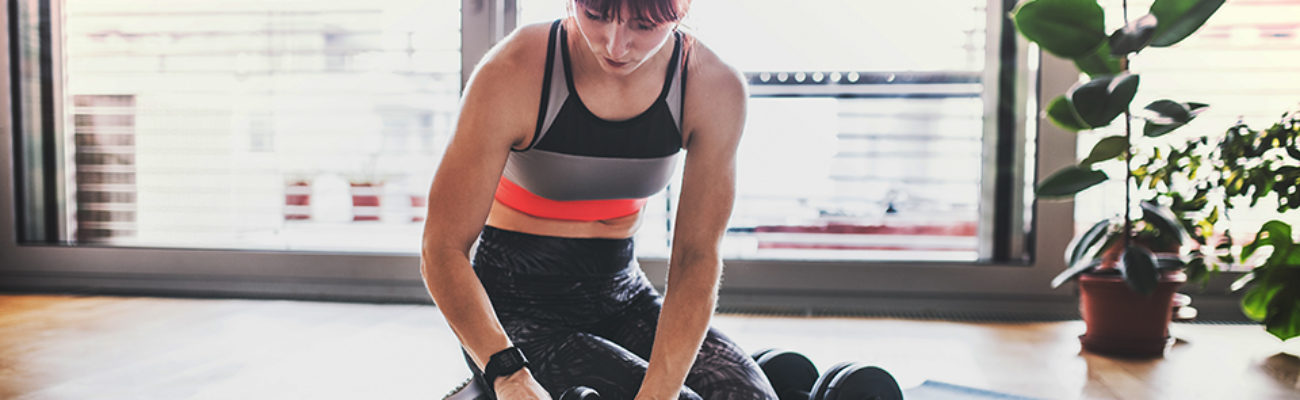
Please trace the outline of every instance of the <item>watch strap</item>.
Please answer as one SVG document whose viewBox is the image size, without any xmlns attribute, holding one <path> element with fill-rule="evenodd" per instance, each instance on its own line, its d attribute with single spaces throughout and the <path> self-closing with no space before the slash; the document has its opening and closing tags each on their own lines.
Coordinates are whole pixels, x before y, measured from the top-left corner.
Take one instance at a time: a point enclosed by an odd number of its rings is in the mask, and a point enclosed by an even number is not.
<svg viewBox="0 0 1300 400">
<path fill-rule="evenodd" d="M 521 350 L 513 346 L 493 354 L 489 359 L 483 370 L 483 375 L 485 382 L 491 391 L 495 391 L 495 380 L 499 377 L 508 376 L 529 365 L 529 362 Z"/>
</svg>

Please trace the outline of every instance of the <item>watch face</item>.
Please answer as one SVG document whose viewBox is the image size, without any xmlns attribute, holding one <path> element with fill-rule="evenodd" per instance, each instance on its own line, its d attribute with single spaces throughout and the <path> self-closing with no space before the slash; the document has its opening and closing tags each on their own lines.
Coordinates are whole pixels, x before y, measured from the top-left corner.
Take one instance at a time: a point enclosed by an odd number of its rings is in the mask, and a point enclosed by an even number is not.
<svg viewBox="0 0 1300 400">
<path fill-rule="evenodd" d="M 503 360 L 506 364 L 511 366 L 522 362 L 522 353 L 517 351 L 514 351 L 503 354 Z"/>
<path fill-rule="evenodd" d="M 510 375 L 528 365 L 528 361 L 520 349 L 512 347 L 491 356 L 488 363 L 485 367 L 484 374 L 490 380 L 503 376 Z"/>
</svg>

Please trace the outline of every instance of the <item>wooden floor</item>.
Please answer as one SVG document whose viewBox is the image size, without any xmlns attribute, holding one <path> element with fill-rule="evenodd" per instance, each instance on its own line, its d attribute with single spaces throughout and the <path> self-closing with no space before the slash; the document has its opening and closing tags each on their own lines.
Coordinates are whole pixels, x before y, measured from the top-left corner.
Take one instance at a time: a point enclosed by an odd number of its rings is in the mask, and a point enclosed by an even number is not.
<svg viewBox="0 0 1300 400">
<path fill-rule="evenodd" d="M 437 399 L 467 376 L 455 339 L 436 308 L 430 306 L 271 301 L 29 295 L 0 295 L 0 399 Z M 1080 353 L 1076 336 L 1084 331 L 1081 322 L 981 323 L 887 319 L 717 316 L 714 324 L 750 351 L 772 346 L 798 349 L 824 368 L 841 361 L 865 361 L 887 368 L 907 387 L 931 380 L 1045 399 L 1300 399 L 1296 376 L 1300 371 L 1300 343 L 1281 343 L 1254 325 L 1175 324 L 1173 334 L 1181 340 L 1163 360 L 1121 360 Z"/>
</svg>

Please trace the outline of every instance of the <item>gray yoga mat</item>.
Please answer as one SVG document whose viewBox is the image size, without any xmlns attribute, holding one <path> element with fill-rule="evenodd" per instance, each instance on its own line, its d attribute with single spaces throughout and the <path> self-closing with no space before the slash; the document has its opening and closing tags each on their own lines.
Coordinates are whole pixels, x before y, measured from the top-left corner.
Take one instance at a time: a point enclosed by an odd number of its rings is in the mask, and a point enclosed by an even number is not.
<svg viewBox="0 0 1300 400">
<path fill-rule="evenodd" d="M 922 385 L 904 390 L 904 398 L 908 400 L 982 400 L 987 399 L 1010 400 L 1039 400 L 1039 399 L 991 391 L 942 382 L 927 380 Z"/>
</svg>

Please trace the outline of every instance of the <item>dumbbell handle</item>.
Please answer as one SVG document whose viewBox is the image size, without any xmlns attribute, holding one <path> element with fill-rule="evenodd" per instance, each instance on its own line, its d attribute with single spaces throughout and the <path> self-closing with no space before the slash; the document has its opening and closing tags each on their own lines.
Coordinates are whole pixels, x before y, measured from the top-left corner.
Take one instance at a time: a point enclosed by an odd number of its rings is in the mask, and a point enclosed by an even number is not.
<svg viewBox="0 0 1300 400">
<path fill-rule="evenodd" d="M 588 387 L 582 386 L 577 386 L 569 389 L 562 393 L 558 400 L 596 400 L 601 398 L 598 392 Z"/>
</svg>

